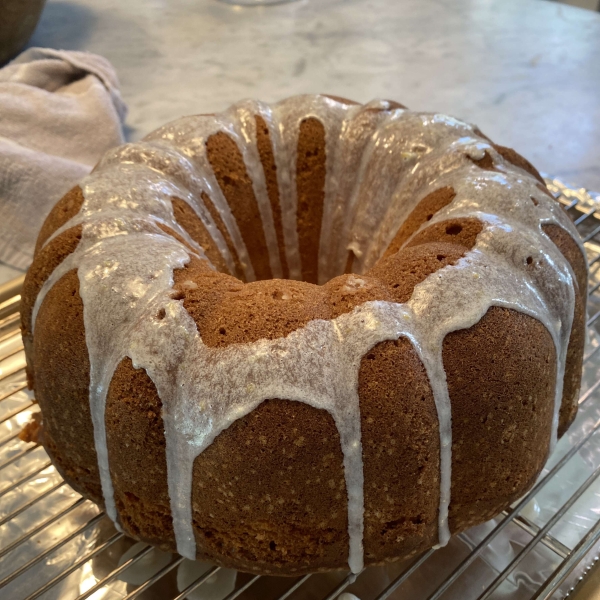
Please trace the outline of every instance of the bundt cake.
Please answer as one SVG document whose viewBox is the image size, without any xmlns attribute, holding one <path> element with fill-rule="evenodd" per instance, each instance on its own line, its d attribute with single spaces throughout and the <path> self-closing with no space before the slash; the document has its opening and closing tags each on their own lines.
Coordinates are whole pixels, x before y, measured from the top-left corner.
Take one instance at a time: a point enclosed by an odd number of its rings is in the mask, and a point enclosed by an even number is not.
<svg viewBox="0 0 600 600">
<path fill-rule="evenodd" d="M 68 484 L 104 507 L 116 526 L 135 539 L 243 571 L 288 575 L 372 565 L 408 557 L 449 540 L 450 535 L 495 516 L 530 489 L 554 444 L 575 416 L 583 353 L 587 263 L 575 229 L 532 165 L 513 150 L 494 144 L 474 126 L 441 114 L 414 112 L 392 101 L 374 101 L 365 105 L 330 96 L 306 94 L 271 105 L 244 100 L 221 114 L 184 117 L 135 142 L 109 151 L 89 176 L 59 201 L 43 225 L 22 294 L 22 325 L 30 381 L 43 415 L 43 444 Z"/>
</svg>

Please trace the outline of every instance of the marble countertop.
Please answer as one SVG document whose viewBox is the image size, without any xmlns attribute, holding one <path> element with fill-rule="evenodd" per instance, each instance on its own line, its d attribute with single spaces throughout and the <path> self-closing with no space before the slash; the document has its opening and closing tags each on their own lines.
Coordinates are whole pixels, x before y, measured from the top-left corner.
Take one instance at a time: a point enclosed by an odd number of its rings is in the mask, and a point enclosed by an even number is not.
<svg viewBox="0 0 600 600">
<path fill-rule="evenodd" d="M 234 7 L 212 0 L 49 0 L 31 45 L 87 50 L 105 55 L 116 66 L 129 109 L 129 136 L 134 139 L 183 114 L 219 111 L 245 96 L 271 101 L 297 93 L 324 92 L 363 101 L 378 97 L 395 99 L 413 108 L 448 113 L 476 123 L 498 143 L 514 147 L 542 170 L 573 183 L 600 191 L 600 14 L 544 0 L 306 0 L 266 7 Z"/>
<path fill-rule="evenodd" d="M 600 190 L 600 14 L 544 0 L 306 0 L 265 7 L 236 7 L 210 0 L 49 0 L 30 45 L 91 51 L 104 55 L 116 66 L 129 110 L 127 136 L 135 140 L 166 122 L 186 114 L 220 111 L 241 98 L 252 97 L 272 101 L 297 93 L 324 92 L 363 101 L 378 97 L 395 99 L 412 108 L 445 112 L 478 124 L 494 141 L 517 149 L 543 171 L 580 186 Z"/>
</svg>

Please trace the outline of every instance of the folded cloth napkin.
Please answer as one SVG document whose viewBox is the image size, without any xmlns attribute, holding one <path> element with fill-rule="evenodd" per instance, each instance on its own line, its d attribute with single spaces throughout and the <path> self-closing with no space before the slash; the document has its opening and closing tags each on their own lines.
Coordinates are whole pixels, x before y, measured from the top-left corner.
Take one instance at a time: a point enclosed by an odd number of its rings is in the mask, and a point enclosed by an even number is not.
<svg viewBox="0 0 600 600">
<path fill-rule="evenodd" d="M 0 70 L 0 261 L 24 270 L 30 264 L 37 235 L 46 216 L 57 201 L 84 176 L 90 171 L 107 149 L 123 142 L 122 124 L 126 114 L 126 107 L 120 95 L 118 79 L 112 65 L 105 59 L 92 53 L 30 48 Z"/>
</svg>

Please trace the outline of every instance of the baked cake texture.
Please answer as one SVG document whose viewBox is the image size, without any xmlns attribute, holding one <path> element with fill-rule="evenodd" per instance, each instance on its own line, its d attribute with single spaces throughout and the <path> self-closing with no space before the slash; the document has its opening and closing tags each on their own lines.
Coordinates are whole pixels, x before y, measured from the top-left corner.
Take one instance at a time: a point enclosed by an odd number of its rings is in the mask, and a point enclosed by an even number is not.
<svg viewBox="0 0 600 600">
<path fill-rule="evenodd" d="M 407 557 L 448 541 L 450 535 L 495 516 L 530 489 L 555 442 L 575 417 L 583 354 L 587 263 L 575 229 L 535 169 L 513 150 L 496 145 L 473 126 L 444 115 L 409 111 L 395 102 L 377 101 L 362 105 L 327 95 L 293 97 L 274 105 L 244 100 L 221 114 L 183 117 L 141 140 L 109 151 L 91 174 L 58 203 L 43 225 L 22 295 L 22 325 L 30 382 L 43 413 L 43 444 L 67 482 L 100 505 L 127 535 L 179 553 L 250 572 L 289 575 L 378 564 Z"/>
</svg>

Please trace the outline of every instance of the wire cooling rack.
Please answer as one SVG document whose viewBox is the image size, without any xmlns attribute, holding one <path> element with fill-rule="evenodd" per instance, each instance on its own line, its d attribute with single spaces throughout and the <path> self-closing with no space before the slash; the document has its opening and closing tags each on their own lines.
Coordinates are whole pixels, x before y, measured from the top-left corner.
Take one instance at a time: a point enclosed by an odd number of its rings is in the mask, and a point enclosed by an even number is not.
<svg viewBox="0 0 600 600">
<path fill-rule="evenodd" d="M 20 278 L 0 287 L 0 599 L 5 600 L 63 599 L 218 600 L 249 599 L 272 600 L 331 600 L 350 593 L 363 600 L 405 599 L 416 600 L 537 599 L 577 597 L 577 584 L 597 559 L 600 548 L 600 314 L 600 198 L 582 189 L 574 189 L 549 178 L 547 184 L 573 219 L 585 243 L 591 272 L 589 288 L 588 333 L 579 415 L 568 433 L 562 438 L 532 491 L 497 518 L 452 538 L 448 546 L 436 551 L 430 550 L 411 562 L 368 568 L 356 577 L 342 572 L 291 578 L 252 576 L 181 558 L 124 537 L 94 504 L 82 498 L 60 478 L 42 447 L 20 441 L 17 434 L 37 409 L 25 382 L 25 360 L 19 329 Z"/>
</svg>

